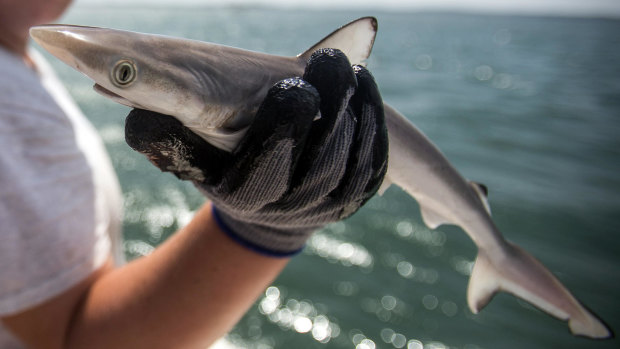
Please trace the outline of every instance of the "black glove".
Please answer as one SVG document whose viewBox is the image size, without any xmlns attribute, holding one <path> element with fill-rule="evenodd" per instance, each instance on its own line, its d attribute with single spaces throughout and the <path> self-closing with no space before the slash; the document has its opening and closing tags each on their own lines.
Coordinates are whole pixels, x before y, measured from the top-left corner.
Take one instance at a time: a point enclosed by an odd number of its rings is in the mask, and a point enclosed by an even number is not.
<svg viewBox="0 0 620 349">
<path fill-rule="evenodd" d="M 350 216 L 375 193 L 381 184 L 387 168 L 388 139 L 384 119 L 382 100 L 371 74 L 361 66 L 352 67 L 344 54 L 337 50 L 325 49 L 317 51 L 310 59 L 303 78 L 284 79 L 270 89 L 246 135 L 231 154 L 209 144 L 172 117 L 144 110 L 134 109 L 128 116 L 126 122 L 126 141 L 134 149 L 142 153 L 161 170 L 171 172 L 181 179 L 192 180 L 199 189 L 213 201 L 215 217 L 222 230 L 244 245 L 269 255 L 286 256 L 298 252 L 313 231 L 327 224 Z"/>
</svg>

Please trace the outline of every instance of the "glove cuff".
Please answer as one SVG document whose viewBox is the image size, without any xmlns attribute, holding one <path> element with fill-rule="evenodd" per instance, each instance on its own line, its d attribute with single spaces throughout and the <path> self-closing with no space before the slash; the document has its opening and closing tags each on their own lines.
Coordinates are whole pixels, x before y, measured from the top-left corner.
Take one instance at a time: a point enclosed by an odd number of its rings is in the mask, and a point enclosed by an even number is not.
<svg viewBox="0 0 620 349">
<path fill-rule="evenodd" d="M 292 232 L 278 230 L 273 228 L 244 223 L 234 219 L 224 212 L 218 209 L 212 203 L 212 210 L 213 216 L 219 228 L 232 239 L 241 245 L 260 254 L 272 257 L 290 257 L 298 254 L 303 250 L 306 241 L 310 236 L 314 229 Z"/>
</svg>

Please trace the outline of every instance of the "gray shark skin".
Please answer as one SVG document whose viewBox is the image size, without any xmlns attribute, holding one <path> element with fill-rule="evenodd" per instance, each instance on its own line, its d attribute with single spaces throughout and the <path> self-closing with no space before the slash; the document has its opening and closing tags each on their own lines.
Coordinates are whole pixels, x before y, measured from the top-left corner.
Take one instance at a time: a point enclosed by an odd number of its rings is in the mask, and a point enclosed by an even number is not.
<svg viewBox="0 0 620 349">
<path fill-rule="evenodd" d="M 320 48 L 338 48 L 348 56 L 352 64 L 361 64 L 370 55 L 377 29 L 376 18 L 366 17 L 352 22 L 335 31 L 305 52 L 295 57 L 277 56 L 209 43 L 178 38 L 101 28 L 64 25 L 50 25 L 31 28 L 30 33 L 34 40 L 53 55 L 95 81 L 95 90 L 118 103 L 174 116 L 190 129 L 215 146 L 230 151 L 236 146 L 269 88 L 277 81 L 294 76 L 302 76 L 307 60 L 312 52 Z M 505 240 L 491 219 L 484 187 L 465 180 L 432 143 L 402 115 L 390 106 L 385 105 L 385 114 L 389 137 L 389 165 L 382 191 L 392 183 L 401 187 L 419 203 L 425 224 L 433 229 L 443 224 L 459 225 L 478 246 L 478 254 L 469 282 L 467 297 L 469 308 L 476 313 L 488 303 L 497 291 L 507 292 L 525 300 L 551 315 L 567 322 L 572 334 L 596 338 L 607 338 L 613 335 L 603 322 L 581 305 L 551 272 L 532 256 L 517 246 Z"/>
</svg>

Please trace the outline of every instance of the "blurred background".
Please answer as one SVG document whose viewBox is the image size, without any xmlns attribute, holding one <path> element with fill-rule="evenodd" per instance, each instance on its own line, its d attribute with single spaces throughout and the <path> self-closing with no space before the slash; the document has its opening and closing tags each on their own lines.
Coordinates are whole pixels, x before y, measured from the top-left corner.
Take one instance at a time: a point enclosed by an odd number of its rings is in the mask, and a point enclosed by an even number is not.
<svg viewBox="0 0 620 349">
<path fill-rule="evenodd" d="M 360 16 L 377 16 L 379 31 L 368 65 L 380 87 L 384 100 L 409 117 L 446 155 L 466 178 L 486 184 L 495 221 L 506 237 L 533 253 L 583 302 L 616 330 L 620 330 L 620 175 L 620 3 L 614 0 L 436 1 L 286 1 L 78 0 L 61 22 L 124 29 L 190 38 L 276 54 L 296 56 L 338 27 Z M 394 186 L 381 197 L 376 197 L 351 218 L 319 231 L 228 336 L 229 346 L 244 348 L 405 348 L 409 349 L 572 348 L 619 348 L 620 340 L 592 341 L 571 336 L 565 324 L 508 295 L 500 294 L 478 315 L 473 315 L 466 306 L 467 281 L 477 249 L 461 229 L 447 225 L 431 231 L 423 225 L 416 202 Z M 90 80 L 48 56 L 64 83 L 103 137 L 121 181 L 125 199 L 124 248 L 130 260 L 147 254 L 190 219 L 192 213 L 205 199 L 190 185 L 169 174 L 163 174 L 125 144 L 123 126 L 128 109 L 95 94 Z"/>
</svg>

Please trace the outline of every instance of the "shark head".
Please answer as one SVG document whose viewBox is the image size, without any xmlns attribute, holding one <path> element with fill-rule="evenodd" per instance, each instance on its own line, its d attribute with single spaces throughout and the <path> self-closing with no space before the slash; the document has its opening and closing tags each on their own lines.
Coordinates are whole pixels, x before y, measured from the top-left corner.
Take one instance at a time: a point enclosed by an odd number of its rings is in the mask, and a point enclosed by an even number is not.
<svg viewBox="0 0 620 349">
<path fill-rule="evenodd" d="M 30 33 L 33 39 L 46 50 L 70 66 L 92 79 L 95 83 L 94 87 L 97 92 L 121 104 L 132 107 L 146 109 L 175 116 L 190 125 L 207 128 L 224 127 L 226 122 L 230 122 L 231 115 L 225 99 L 219 98 L 218 83 L 222 83 L 206 76 L 209 70 L 209 60 L 201 62 L 192 52 L 198 50 L 204 52 L 212 49 L 209 44 L 190 40 L 118 30 L 81 26 L 57 25 L 32 27 Z M 211 66 L 217 66 L 215 61 Z"/>
<path fill-rule="evenodd" d="M 302 54 L 292 57 L 277 56 L 194 40 L 105 28 L 69 25 L 46 25 L 30 28 L 30 36 L 42 47 L 65 63 L 84 74 L 95 82 L 94 88 L 100 94 L 118 103 L 131 107 L 149 110 L 173 116 L 211 144 L 225 150 L 232 150 L 240 140 L 270 87 L 281 79 L 302 75 L 308 58 L 315 50 L 328 47 L 343 50 L 353 64 L 361 64 L 371 52 L 377 27 L 375 18 L 365 17 L 341 27 Z"/>
</svg>

